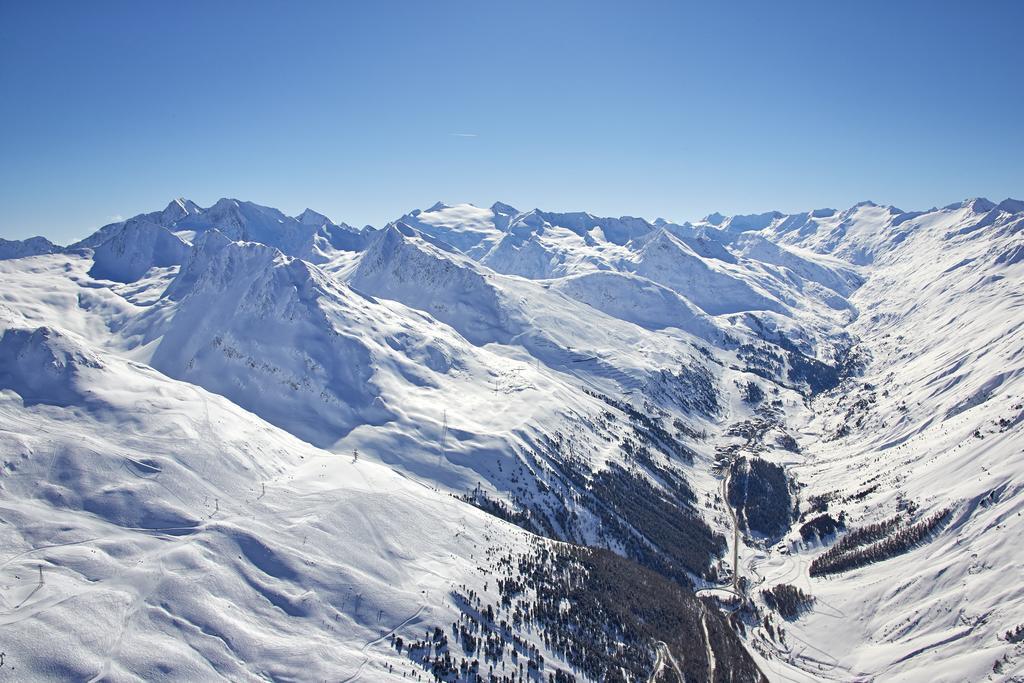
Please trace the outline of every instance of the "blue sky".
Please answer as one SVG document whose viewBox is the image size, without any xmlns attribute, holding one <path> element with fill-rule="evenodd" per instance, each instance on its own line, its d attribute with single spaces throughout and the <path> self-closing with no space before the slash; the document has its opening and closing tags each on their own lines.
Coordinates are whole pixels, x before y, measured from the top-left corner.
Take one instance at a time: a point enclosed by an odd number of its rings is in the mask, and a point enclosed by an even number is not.
<svg viewBox="0 0 1024 683">
<path fill-rule="evenodd" d="M 180 194 L 207 206 L 223 195 L 248 199 L 296 214 L 308 205 L 339 221 L 378 224 L 438 200 L 486 205 L 498 200 L 525 207 L 691 220 L 715 210 L 731 213 L 847 206 L 864 199 L 921 209 L 981 194 L 994 199 L 1024 195 L 1024 52 L 1020 48 L 1024 3 L 1014 0 L 983 2 L 541 2 L 1 2 L 0 11 L 0 236 L 14 239 L 40 233 L 66 243 L 117 217 L 160 208 Z"/>
</svg>

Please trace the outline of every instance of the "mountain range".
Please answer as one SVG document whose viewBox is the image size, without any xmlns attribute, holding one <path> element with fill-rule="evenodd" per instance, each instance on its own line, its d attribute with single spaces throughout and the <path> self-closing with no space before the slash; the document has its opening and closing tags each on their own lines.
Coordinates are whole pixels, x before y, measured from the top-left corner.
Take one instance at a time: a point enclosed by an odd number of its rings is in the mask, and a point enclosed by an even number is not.
<svg viewBox="0 0 1024 683">
<path fill-rule="evenodd" d="M 308 209 L 298 216 L 231 198 L 206 208 L 180 197 L 164 209 L 107 225 L 67 248 L 40 238 L 0 242 L 0 442 L 0 671 L 28 679 L 584 681 L 1022 680 L 1024 674 L 1024 552 L 1024 438 L 1024 201 L 978 199 L 912 213 L 866 201 L 844 210 L 706 217 L 690 223 L 443 203 L 405 214 L 382 228 L 355 228 Z"/>
</svg>

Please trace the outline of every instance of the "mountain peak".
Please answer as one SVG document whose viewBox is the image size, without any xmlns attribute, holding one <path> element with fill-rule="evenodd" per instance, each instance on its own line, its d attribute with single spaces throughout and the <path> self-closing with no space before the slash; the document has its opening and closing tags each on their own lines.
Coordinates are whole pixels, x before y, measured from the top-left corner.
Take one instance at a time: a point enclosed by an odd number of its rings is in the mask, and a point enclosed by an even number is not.
<svg viewBox="0 0 1024 683">
<path fill-rule="evenodd" d="M 222 197 L 213 205 L 207 210 L 212 211 L 214 210 L 221 211 L 240 208 L 241 202 L 235 198 Z"/>
<path fill-rule="evenodd" d="M 170 201 L 166 207 L 160 214 L 159 221 L 161 225 L 170 226 L 187 216 L 199 214 L 203 211 L 198 205 L 193 202 L 182 197 L 178 197 Z"/>
<path fill-rule="evenodd" d="M 176 209 L 184 213 L 196 213 L 202 210 L 200 208 L 194 201 L 182 197 L 178 197 L 171 200 L 165 209 L 165 211 Z"/>
<path fill-rule="evenodd" d="M 498 201 L 493 204 L 490 208 L 494 213 L 499 214 L 515 214 L 519 211 L 514 207 L 508 204 Z"/>
<path fill-rule="evenodd" d="M 774 222 L 785 215 L 778 211 L 763 212 L 765 213 L 736 215 L 729 218 L 725 226 L 728 231 L 733 232 L 755 231 L 765 229 Z"/>
<path fill-rule="evenodd" d="M 997 208 L 1009 213 L 1015 213 L 1024 212 L 1024 201 L 1010 198 L 1007 198 L 998 204 Z"/>
<path fill-rule="evenodd" d="M 331 224 L 331 221 L 324 215 L 309 208 L 306 208 L 302 213 L 295 217 L 302 224 L 307 225 L 320 226 L 326 224 Z"/>
<path fill-rule="evenodd" d="M 401 221 L 393 221 L 380 230 L 375 240 L 375 243 L 389 243 L 394 244 L 403 241 L 405 233 L 410 229 L 407 224 Z"/>
<path fill-rule="evenodd" d="M 986 213 L 996 207 L 996 204 L 984 197 L 971 197 L 960 202 L 947 205 L 943 208 L 947 210 L 967 209 L 974 213 Z"/>
<path fill-rule="evenodd" d="M 61 248 L 40 235 L 22 240 L 9 240 L 0 238 L 0 260 L 55 253 Z"/>
</svg>

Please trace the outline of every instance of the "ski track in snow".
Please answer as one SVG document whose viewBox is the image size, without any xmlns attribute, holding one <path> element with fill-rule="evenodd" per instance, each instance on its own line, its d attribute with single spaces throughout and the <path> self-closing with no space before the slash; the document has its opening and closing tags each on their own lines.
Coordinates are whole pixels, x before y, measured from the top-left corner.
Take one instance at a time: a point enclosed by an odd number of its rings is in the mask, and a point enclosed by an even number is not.
<svg viewBox="0 0 1024 683">
<path fill-rule="evenodd" d="M 363 660 L 359 665 L 357 671 L 347 678 L 345 678 L 341 683 L 352 683 L 360 678 L 365 666 L 369 661 L 369 657 L 365 656 L 367 651 L 372 647 L 384 641 L 389 635 L 398 631 L 416 621 L 426 608 L 426 606 L 421 606 L 415 613 L 379 637 L 367 642 L 360 651 L 364 656 Z"/>
</svg>

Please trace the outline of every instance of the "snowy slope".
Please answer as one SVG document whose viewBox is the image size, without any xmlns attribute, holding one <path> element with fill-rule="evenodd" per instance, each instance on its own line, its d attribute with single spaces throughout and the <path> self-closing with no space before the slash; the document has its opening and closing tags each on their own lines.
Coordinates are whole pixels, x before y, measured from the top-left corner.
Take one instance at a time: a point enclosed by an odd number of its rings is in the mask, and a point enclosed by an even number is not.
<svg viewBox="0 0 1024 683">
<path fill-rule="evenodd" d="M 299 441 L 223 399 L 130 362 L 106 356 L 52 330 L 9 328 L 4 331 L 0 402 L 4 462 L 2 494 L 4 548 L 0 627 L 4 640 L 5 668 L 21 679 L 307 680 L 313 678 L 381 680 L 388 666 L 408 671 L 412 664 L 390 648 L 381 634 L 395 627 L 409 639 L 428 627 L 450 624 L 460 614 L 448 598 L 456 585 L 467 584 L 482 592 L 485 580 L 472 557 L 497 542 L 504 548 L 528 550 L 526 534 L 368 461 L 333 456 Z"/>
<path fill-rule="evenodd" d="M 872 204 L 793 215 L 709 216 L 696 224 L 441 203 L 376 230 L 357 231 L 308 209 L 294 219 L 266 206 L 226 199 L 207 209 L 185 201 L 101 229 L 69 251 L 0 261 L 0 438 L 5 442 L 0 490 L 10 557 L 0 558 L 6 653 L 29 677 L 379 679 L 424 672 L 423 650 L 399 649 L 390 634 L 418 640 L 437 625 L 453 642 L 447 652 L 512 672 L 512 659 L 488 659 L 451 625 L 479 623 L 489 601 L 511 623 L 523 599 L 535 616 L 503 634 L 522 638 L 522 661 L 542 651 L 549 668 L 589 681 L 620 665 L 637 677 L 669 680 L 675 663 L 693 680 L 754 680 L 758 676 L 713 601 L 699 602 L 690 591 L 721 596 L 735 577 L 745 599 L 731 623 L 770 680 L 995 680 L 1024 672 L 1023 648 L 1002 636 L 1019 625 L 1022 595 L 1004 576 L 1020 569 L 1022 375 L 1020 293 L 1024 204 L 975 200 L 912 214 Z M 814 599 L 793 616 L 761 591 L 795 585 Z M 568 611 L 573 627 L 545 611 L 564 593 L 589 606 Z M 47 634 L 59 629 L 76 635 L 67 647 L 43 649 Z M 576 550 L 543 538 L 611 549 L 626 560 Z M 630 591 L 600 593 L 610 576 Z M 656 605 L 676 612 L 639 622 Z M 590 640 L 556 647 L 571 632 Z M 898 545 L 930 519 L 927 533 Z"/>
<path fill-rule="evenodd" d="M 368 445 L 334 454 L 298 440 L 225 399 L 165 376 L 129 357 L 159 356 L 159 340 L 207 339 L 204 326 L 218 322 L 241 342 L 255 343 L 257 332 L 289 343 L 287 322 L 295 322 L 300 334 L 323 333 L 308 326 L 311 314 L 325 317 L 328 330 L 346 323 L 379 334 L 381 361 L 384 347 L 418 355 L 405 369 L 429 378 L 423 363 L 443 372 L 444 355 L 419 346 L 433 323 L 393 304 L 362 303 L 389 312 L 390 320 L 354 317 L 373 313 L 348 309 L 360 300 L 338 283 L 323 282 L 315 267 L 255 243 L 235 243 L 212 231 L 197 240 L 189 259 L 158 302 L 138 307 L 88 276 L 92 261 L 81 255 L 28 259 L 4 269 L 4 327 L 0 347 L 0 415 L 5 455 L 0 503 L 5 510 L 5 547 L 15 550 L 3 564 L 5 664 L 31 678 L 303 679 L 380 680 L 422 671 L 421 652 L 400 651 L 387 637 L 394 632 L 408 642 L 438 628 L 454 639 L 448 625 L 479 618 L 478 598 L 496 604 L 500 596 L 493 576 L 511 562 L 538 556 L 540 539 L 379 463 L 397 455 L 411 472 L 423 447 L 409 440 L 396 455 Z M 723 659 L 732 650 L 729 668 L 736 680 L 757 680 L 756 672 L 717 616 L 684 596 L 710 633 L 693 647 Z M 583 670 L 584 664 L 547 647 L 537 626 L 514 630 L 522 651 L 544 653 L 546 672 Z M 486 452 L 466 434 L 452 434 L 453 459 Z M 196 354 L 205 373 L 242 377 L 224 361 Z M 187 324 L 193 335 L 140 338 L 136 327 L 147 321 L 153 334 Z M 176 318 L 218 302 L 204 323 Z M 497 672 L 517 667 L 506 645 L 503 657 L 490 663 Z M 15 284 L 33 281 L 53 287 L 45 297 Z M 654 662 L 654 641 L 640 641 L 639 652 Z M 279 399 L 262 386 L 258 409 Z M 452 643 L 455 657 L 475 657 L 472 649 Z M 314 338 L 286 349 L 315 351 Z M 428 434 L 431 465 L 438 461 L 433 434 Z M 406 411 L 426 409 L 406 393 Z M 72 634 L 58 646 L 51 643 L 53 632 Z M 395 430 L 414 435 L 414 424 L 405 423 Z M 36 326 L 45 318 L 66 330 Z M 695 658 L 690 665 L 705 671 L 708 665 Z M 275 317 L 283 328 L 267 327 Z"/>
</svg>

